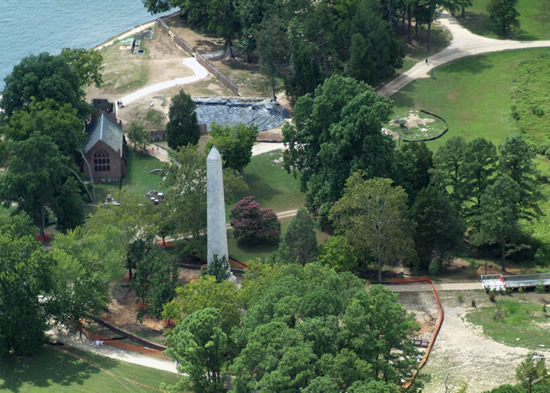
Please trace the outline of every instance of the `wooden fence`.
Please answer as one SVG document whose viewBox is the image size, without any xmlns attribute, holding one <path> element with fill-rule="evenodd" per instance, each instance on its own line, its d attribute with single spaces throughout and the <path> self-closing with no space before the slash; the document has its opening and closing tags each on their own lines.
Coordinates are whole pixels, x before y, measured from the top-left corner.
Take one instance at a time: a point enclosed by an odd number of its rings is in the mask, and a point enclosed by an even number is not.
<svg viewBox="0 0 550 393">
<path fill-rule="evenodd" d="M 199 53 L 194 53 L 193 49 L 190 44 L 177 34 L 172 32 L 162 18 L 158 18 L 157 23 L 160 28 L 171 37 L 172 37 L 175 43 L 187 53 L 191 56 L 195 56 L 197 62 L 207 69 L 209 73 L 213 75 L 227 88 L 232 91 L 232 93 L 238 96 L 239 94 L 238 90 L 238 86 L 214 66 L 209 60 L 205 58 Z"/>
</svg>

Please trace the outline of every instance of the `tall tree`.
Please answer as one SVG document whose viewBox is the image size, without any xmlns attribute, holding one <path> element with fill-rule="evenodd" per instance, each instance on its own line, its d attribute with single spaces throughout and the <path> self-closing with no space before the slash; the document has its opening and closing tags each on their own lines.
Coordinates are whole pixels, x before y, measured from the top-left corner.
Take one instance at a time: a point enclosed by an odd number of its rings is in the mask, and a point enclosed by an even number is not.
<svg viewBox="0 0 550 393">
<path fill-rule="evenodd" d="M 150 138 L 149 134 L 145 129 L 143 125 L 133 121 L 129 125 L 127 131 L 127 135 L 129 139 L 133 144 L 136 151 L 140 150 L 140 148 L 145 148 L 150 142 Z"/>
<path fill-rule="evenodd" d="M 368 291 L 360 291 L 356 293 L 342 318 L 343 326 L 339 334 L 339 338 L 362 359 L 367 361 L 372 367 L 373 379 L 398 384 L 412 374 L 416 365 L 416 357 L 417 351 L 412 342 L 409 338 L 418 328 L 414 314 L 408 313 L 397 301 L 398 295 L 380 285 L 374 285 Z"/>
<path fill-rule="evenodd" d="M 284 235 L 282 247 L 286 250 L 285 255 L 289 262 L 297 261 L 303 265 L 307 262 L 314 261 L 318 254 L 317 241 L 316 234 L 314 230 L 314 221 L 304 207 L 298 209 L 297 213 L 290 223 Z"/>
<path fill-rule="evenodd" d="M 231 334 L 232 329 L 239 325 L 241 315 L 242 301 L 239 295 L 238 289 L 235 283 L 228 281 L 224 281 L 217 283 L 215 277 L 209 275 L 201 276 L 199 280 L 188 283 L 185 286 L 176 288 L 176 298 L 165 305 L 164 310 L 162 315 L 164 319 L 169 319 L 174 320 L 178 324 L 186 318 L 190 314 L 208 307 L 217 309 L 220 314 L 220 326 L 227 335 Z"/>
<path fill-rule="evenodd" d="M 170 105 L 169 114 L 169 120 L 166 126 L 167 140 L 170 147 L 175 150 L 179 147 L 191 144 L 193 145 L 197 144 L 200 138 L 200 129 L 195 111 L 196 105 L 193 101 L 190 95 L 186 94 L 183 88 L 174 96 Z"/>
<path fill-rule="evenodd" d="M 312 50 L 308 44 L 300 41 L 292 51 L 292 54 L 290 59 L 291 67 L 291 72 L 285 81 L 285 88 L 287 96 L 291 99 L 291 103 L 294 104 L 298 98 L 308 93 L 313 93 L 318 85 L 321 81 L 321 74 L 319 64 L 314 60 Z"/>
<path fill-rule="evenodd" d="M 414 234 L 414 239 L 419 260 L 419 269 L 426 269 L 430 267 L 431 261 L 436 261 L 439 270 L 452 260 L 452 252 L 458 249 L 462 243 L 464 235 L 464 225 L 457 211 L 451 204 L 445 191 L 438 188 L 432 185 L 430 185 L 420 191 L 411 209 L 410 215 L 417 225 Z"/>
<path fill-rule="evenodd" d="M 481 203 L 481 198 L 485 190 L 492 182 L 496 171 L 498 158 L 496 148 L 492 143 L 482 138 L 477 138 L 467 144 L 464 150 L 464 155 L 465 159 L 460 169 L 463 178 L 464 196 L 467 197 L 466 216 L 473 223 L 472 217 L 476 217 L 482 208 Z"/>
<path fill-rule="evenodd" d="M 510 32 L 514 28 L 519 28 L 520 24 L 519 18 L 520 14 L 516 9 L 517 0 L 491 0 L 487 6 L 487 9 L 490 19 L 497 29 L 499 34 L 504 36 Z"/>
<path fill-rule="evenodd" d="M 326 225 L 329 207 L 341 197 L 346 180 L 352 172 L 360 169 L 364 170 L 368 177 L 383 176 L 391 176 L 391 172 L 394 150 L 394 143 L 390 137 L 379 132 L 391 113 L 391 105 L 388 99 L 378 96 L 371 87 L 354 79 L 335 75 L 328 79 L 316 89 L 314 98 L 307 94 L 298 100 L 294 109 L 294 125 L 287 124 L 283 128 L 283 142 L 289 146 L 284 155 L 285 168 L 289 171 L 300 172 L 301 188 L 306 192 L 307 204 L 310 211 L 318 215 L 320 224 Z"/>
<path fill-rule="evenodd" d="M 277 14 L 273 13 L 265 16 L 260 24 L 256 33 L 257 47 L 263 67 L 271 82 L 273 100 L 276 101 L 275 78 L 278 64 L 282 61 L 289 51 L 289 44 L 286 32 L 287 28 L 287 23 Z"/>
<path fill-rule="evenodd" d="M 13 219 L 0 221 L 0 248 L 2 252 L 0 263 L 0 307 L 0 353 L 1 357 L 11 352 L 17 355 L 27 355 L 38 351 L 43 345 L 44 332 L 52 316 L 52 310 L 46 297 L 41 302 L 40 297 L 52 294 L 52 280 L 50 269 L 54 263 L 51 255 L 46 254 L 32 236 L 32 227 L 30 219 L 22 212 Z M 18 231 L 25 229 L 24 233 Z"/>
<path fill-rule="evenodd" d="M 173 257 L 166 256 L 158 246 L 149 247 L 137 265 L 135 277 L 131 284 L 136 292 L 136 301 L 139 302 L 137 318 L 140 320 L 146 315 L 150 315 L 159 318 L 163 310 L 164 305 L 173 299 L 176 294 L 176 289 L 178 282 L 178 266 Z"/>
<path fill-rule="evenodd" d="M 180 388 L 185 387 L 197 393 L 207 393 L 223 391 L 224 374 L 223 373 L 226 362 L 225 355 L 227 343 L 227 336 L 221 328 L 221 319 L 220 312 L 214 308 L 205 308 L 190 315 L 184 319 L 182 323 L 178 324 L 171 334 L 167 338 L 167 354 L 178 362 L 178 370 L 185 375 L 175 387 Z"/>
<path fill-rule="evenodd" d="M 401 187 L 392 187 L 391 179 L 376 178 L 364 180 L 362 172 L 354 172 L 346 183 L 344 194 L 330 210 L 330 218 L 335 224 L 336 232 L 344 234 L 359 255 L 370 255 L 375 258 L 378 272 L 378 281 L 382 281 L 382 267 L 386 264 L 396 264 L 402 259 L 414 259 L 414 243 L 412 237 L 414 225 L 407 217 L 407 195 Z"/>
<path fill-rule="evenodd" d="M 506 256 L 516 250 L 515 238 L 519 231 L 518 226 L 519 214 L 518 209 L 520 201 L 520 187 L 512 178 L 505 174 L 499 176 L 492 185 L 487 188 L 481 199 L 483 208 L 477 218 L 478 222 L 479 232 L 472 235 L 472 240 L 475 245 L 488 244 L 495 244 L 499 246 L 501 257 L 502 272 L 506 272 Z"/>
<path fill-rule="evenodd" d="M 105 226 L 100 232 L 92 234 L 83 227 L 79 227 L 62 235 L 57 235 L 53 243 L 51 254 L 55 262 L 51 269 L 53 276 L 53 285 L 55 294 L 56 316 L 58 322 L 63 323 L 68 327 L 80 330 L 90 315 L 99 315 L 111 301 L 110 290 L 112 281 L 120 280 L 123 273 L 124 250 L 120 246 L 121 231 L 111 226 Z"/>
<path fill-rule="evenodd" d="M 527 392 L 531 393 L 533 389 L 533 385 L 535 381 L 546 376 L 548 372 L 546 368 L 545 359 L 541 358 L 535 359 L 533 353 L 529 353 L 526 357 L 526 359 L 520 363 L 516 369 L 516 379 L 520 381 L 525 387 Z"/>
<path fill-rule="evenodd" d="M 393 33 L 387 22 L 382 19 L 382 12 L 379 4 L 377 0 L 370 0 L 359 3 L 353 20 L 353 33 L 351 40 L 349 68 L 348 73 L 357 79 L 364 81 L 371 86 L 375 86 L 392 76 L 395 72 L 402 64 L 403 53 L 402 44 L 393 37 Z"/>
<path fill-rule="evenodd" d="M 520 136 L 514 136 L 506 138 L 503 144 L 499 148 L 499 158 L 498 167 L 499 173 L 507 175 L 519 185 L 519 211 L 521 218 L 529 220 L 540 217 L 542 213 L 538 203 L 545 198 L 540 190 L 541 184 L 539 178 L 539 173 L 536 166 L 536 152 L 534 147 L 530 145 Z"/>
<path fill-rule="evenodd" d="M 3 133 L 9 139 L 15 141 L 22 141 L 27 139 L 35 132 L 51 137 L 52 141 L 56 144 L 61 154 L 67 157 L 72 157 L 78 147 L 83 146 L 86 140 L 86 135 L 83 129 L 83 121 L 78 117 L 77 110 L 69 104 L 61 104 L 49 98 L 42 102 L 38 102 L 32 97 L 26 110 L 18 110 L 11 117 L 7 126 L 3 128 Z"/>
<path fill-rule="evenodd" d="M 432 180 L 434 184 L 449 192 L 453 205 L 459 209 L 464 199 L 463 187 L 462 166 L 465 160 L 464 152 L 466 148 L 466 143 L 462 137 L 451 137 L 446 141 L 445 145 L 441 146 L 436 153 L 433 160 L 434 166 L 432 174 Z"/>
<path fill-rule="evenodd" d="M 11 155 L 7 163 L 6 173 L 0 180 L 0 199 L 5 203 L 18 202 L 29 215 L 35 218 L 40 228 L 40 234 L 43 239 L 46 222 L 46 205 L 54 205 L 54 191 L 65 171 L 62 158 L 57 147 L 49 136 L 44 136 L 35 131 L 28 139 L 11 143 L 10 148 Z"/>
<path fill-rule="evenodd" d="M 247 125 L 240 123 L 234 126 L 224 126 L 213 123 L 209 134 L 213 139 L 206 145 L 206 151 L 209 151 L 212 145 L 216 146 L 222 156 L 224 163 L 224 167 L 233 169 L 242 173 L 245 166 L 249 164 L 252 156 L 252 148 L 256 140 L 258 129 L 256 125 Z"/>
<path fill-rule="evenodd" d="M 78 185 L 72 177 L 68 177 L 60 187 L 59 192 L 55 198 L 55 203 L 53 207 L 57 218 L 57 225 L 58 229 L 65 231 L 69 229 L 73 229 L 84 223 L 84 206 Z"/>
<path fill-rule="evenodd" d="M 103 67 L 103 58 L 100 52 L 95 50 L 88 50 L 80 48 L 64 48 L 61 53 L 61 57 L 75 70 L 79 78 L 81 87 L 91 86 L 92 84 L 99 88 L 103 83 L 102 75 Z"/>
</svg>

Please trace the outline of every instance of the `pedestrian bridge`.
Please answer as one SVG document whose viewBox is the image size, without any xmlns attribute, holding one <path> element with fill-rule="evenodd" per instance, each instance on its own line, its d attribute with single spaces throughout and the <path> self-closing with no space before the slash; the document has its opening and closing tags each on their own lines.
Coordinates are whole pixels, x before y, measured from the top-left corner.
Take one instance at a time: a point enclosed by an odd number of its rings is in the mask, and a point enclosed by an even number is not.
<svg viewBox="0 0 550 393">
<path fill-rule="evenodd" d="M 500 291 L 508 288 L 531 287 L 535 287 L 541 284 L 545 286 L 550 286 L 550 273 L 538 273 L 534 274 L 514 275 L 491 274 L 489 275 L 481 275 L 481 280 L 482 286 L 486 289 Z"/>
</svg>

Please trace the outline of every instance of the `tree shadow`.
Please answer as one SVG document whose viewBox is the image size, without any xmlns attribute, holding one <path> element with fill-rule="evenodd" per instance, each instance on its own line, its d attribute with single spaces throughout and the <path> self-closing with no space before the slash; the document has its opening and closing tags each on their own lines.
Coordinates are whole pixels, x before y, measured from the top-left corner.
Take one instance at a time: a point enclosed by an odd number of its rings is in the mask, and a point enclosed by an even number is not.
<svg viewBox="0 0 550 393">
<path fill-rule="evenodd" d="M 477 74 L 485 71 L 489 69 L 494 67 L 492 63 L 488 60 L 487 55 L 476 55 L 474 56 L 470 56 L 465 58 L 459 59 L 445 66 L 445 72 L 452 73 L 460 73 Z"/>
<path fill-rule="evenodd" d="M 249 174 L 245 174 L 245 180 L 249 187 L 249 191 L 243 192 L 235 193 L 235 199 L 236 201 L 240 200 L 245 197 L 250 195 L 254 195 L 257 202 L 259 200 L 263 202 L 272 200 L 282 193 L 281 191 L 275 188 L 264 178 L 256 174 Z"/>
<path fill-rule="evenodd" d="M 39 388 L 45 388 L 57 385 L 68 386 L 75 384 L 81 385 L 93 375 L 102 371 L 74 357 L 50 348 L 45 348 L 40 352 L 30 357 L 24 357 L 8 356 L 0 359 L 0 368 L 2 372 L 0 376 L 0 390 L 14 392 L 18 392 L 23 388 L 27 391 L 29 385 Z M 113 367 L 117 364 L 112 360 L 105 357 L 105 362 L 102 362 L 102 367 Z"/>
</svg>

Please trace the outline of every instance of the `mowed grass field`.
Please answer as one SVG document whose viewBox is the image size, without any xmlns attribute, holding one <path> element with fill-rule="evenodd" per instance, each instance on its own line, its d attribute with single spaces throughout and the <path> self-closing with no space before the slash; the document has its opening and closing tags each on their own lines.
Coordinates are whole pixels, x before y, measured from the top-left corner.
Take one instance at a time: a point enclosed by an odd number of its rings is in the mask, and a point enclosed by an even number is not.
<svg viewBox="0 0 550 393">
<path fill-rule="evenodd" d="M 520 28 L 514 32 L 511 38 L 522 40 L 546 40 L 550 39 L 550 0 L 522 0 L 517 2 L 516 8 L 520 15 Z M 472 7 L 466 8 L 466 20 L 460 19 L 460 22 L 473 33 L 493 38 L 509 38 L 497 35 L 496 30 L 489 18 L 489 14 L 487 11 L 487 6 L 491 0 L 474 0 Z"/>
<path fill-rule="evenodd" d="M 72 353 L 85 359 L 84 361 L 50 348 L 46 348 L 41 352 L 31 357 L 4 358 L 0 359 L 0 392 L 21 393 L 29 392 L 38 393 L 74 393 L 78 392 L 95 393 L 117 393 L 122 392 L 145 393 L 162 391 L 158 388 L 161 383 L 175 384 L 179 379 L 178 375 L 154 369 L 123 362 L 70 348 L 65 348 Z"/>
<path fill-rule="evenodd" d="M 511 94 L 518 65 L 523 61 L 533 59 L 550 52 L 550 48 L 508 51 L 466 58 L 435 69 L 432 78 L 414 81 L 392 97 L 395 101 L 394 114 L 406 113 L 411 108 L 427 110 L 442 117 L 448 122 L 449 130 L 443 137 L 426 143 L 434 152 L 450 138 L 454 136 L 461 136 L 469 141 L 481 136 L 499 146 L 507 136 L 518 134 L 518 123 L 512 118 L 511 111 L 512 100 Z M 525 226 L 540 240 L 546 245 L 546 249 L 550 251 L 550 185 L 543 183 L 543 192 L 548 199 L 540 204 L 545 215 L 538 221 Z M 538 156 L 538 167 L 543 175 L 550 176 L 550 162 L 542 156 Z M 522 134 L 528 141 L 540 143 L 542 132 L 538 129 L 536 135 L 529 136 L 529 129 Z M 537 76 L 533 73 L 532 78 L 536 84 Z M 550 141 L 550 131 L 547 135 L 547 141 Z"/>
<path fill-rule="evenodd" d="M 517 133 L 516 125 L 511 116 L 511 90 L 515 75 L 514 71 L 521 62 L 550 52 L 550 48 L 541 48 L 501 52 L 470 57 L 435 69 L 432 78 L 416 80 L 391 97 L 394 101 L 394 115 L 405 113 L 411 108 L 427 110 L 444 118 L 449 126 L 449 130 L 442 138 L 428 143 L 429 148 L 435 150 L 453 136 L 463 136 L 467 141 L 483 136 L 498 145 L 503 142 L 506 137 Z"/>
</svg>

